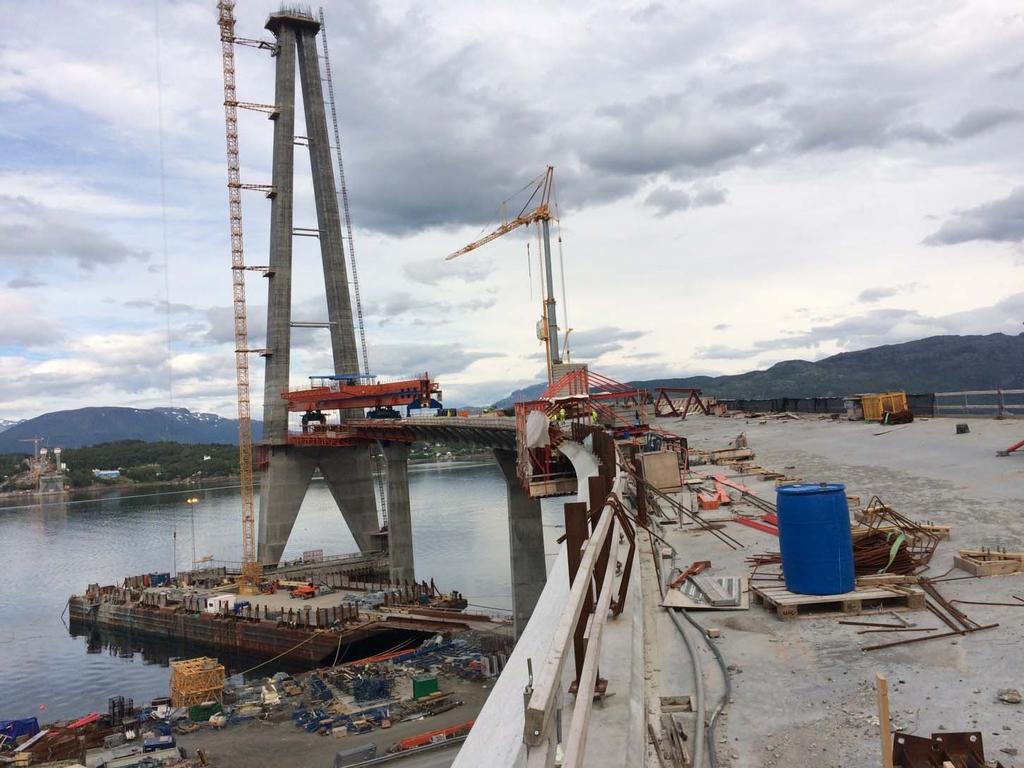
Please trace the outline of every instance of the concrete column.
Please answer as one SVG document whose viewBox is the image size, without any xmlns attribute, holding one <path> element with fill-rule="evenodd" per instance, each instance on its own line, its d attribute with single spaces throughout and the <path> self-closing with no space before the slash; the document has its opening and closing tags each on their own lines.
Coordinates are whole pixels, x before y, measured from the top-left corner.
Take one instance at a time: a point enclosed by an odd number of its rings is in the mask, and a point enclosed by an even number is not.
<svg viewBox="0 0 1024 768">
<path fill-rule="evenodd" d="M 258 517 L 258 532 L 257 559 L 264 564 L 276 564 L 280 559 L 286 545 L 317 462 L 315 455 L 292 446 L 270 446 L 269 451 L 269 463 L 260 486 L 260 513 Z"/>
<path fill-rule="evenodd" d="M 370 552 L 377 549 L 376 535 L 380 528 L 369 453 L 366 447 L 322 449 L 319 458 L 319 466 L 333 497 L 361 552 Z"/>
<path fill-rule="evenodd" d="M 390 561 L 390 580 L 394 583 L 415 582 L 414 570 L 413 535 L 412 529 L 408 479 L 408 466 L 409 446 L 403 443 L 383 442 L 381 444 L 387 467 L 388 536 Z"/>
<path fill-rule="evenodd" d="M 494 449 L 494 455 L 506 480 L 513 609 L 513 618 L 516 636 L 520 635 L 529 619 L 546 582 L 546 569 L 542 518 L 540 501 L 529 497 L 520 485 L 516 470 L 516 452 Z"/>
<path fill-rule="evenodd" d="M 287 406 L 280 396 L 289 384 L 293 218 L 294 122 L 295 76 L 295 35 L 293 27 L 271 18 L 266 25 L 276 36 L 279 48 L 276 58 L 275 101 L 278 111 L 274 126 L 272 180 L 276 193 L 271 202 L 270 252 L 268 262 L 272 274 L 268 278 L 268 302 L 266 348 L 271 352 L 266 358 L 265 375 L 263 440 L 272 445 L 286 443 L 288 414 Z"/>
<path fill-rule="evenodd" d="M 316 39 L 317 28 L 308 25 L 300 28 L 297 38 L 298 63 L 310 157 L 314 193 L 325 282 L 335 373 L 356 373 L 360 371 L 341 230 L 341 224 L 325 110 Z"/>
</svg>

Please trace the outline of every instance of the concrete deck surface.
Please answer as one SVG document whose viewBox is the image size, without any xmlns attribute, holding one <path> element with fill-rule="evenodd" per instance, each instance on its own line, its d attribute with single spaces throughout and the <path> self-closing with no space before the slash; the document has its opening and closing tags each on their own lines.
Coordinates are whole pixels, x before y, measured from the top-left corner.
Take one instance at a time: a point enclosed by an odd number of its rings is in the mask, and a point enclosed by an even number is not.
<svg viewBox="0 0 1024 768">
<path fill-rule="evenodd" d="M 703 625 L 721 628 L 719 646 L 732 669 L 733 693 L 718 731 L 720 765 L 736 768 L 808 765 L 842 767 L 880 764 L 874 673 L 888 675 L 893 724 L 924 737 L 938 730 L 980 730 L 988 758 L 1006 766 L 1023 765 L 1014 750 L 1024 751 L 1024 705 L 1001 704 L 995 695 L 1000 688 L 1024 689 L 1024 607 L 959 606 L 980 624 L 999 622 L 999 628 L 951 639 L 939 639 L 898 648 L 864 652 L 860 646 L 902 638 L 894 634 L 857 635 L 858 627 L 839 625 L 835 615 L 784 622 L 758 605 L 744 611 L 692 613 Z M 744 431 L 758 465 L 816 482 L 841 482 L 865 504 L 875 494 L 910 518 L 953 525 L 951 541 L 941 542 L 927 575 L 939 576 L 951 568 L 954 550 L 987 546 L 1024 551 L 1024 455 L 997 459 L 995 452 L 1024 437 L 1024 422 L 970 419 L 971 434 L 955 435 L 955 419 L 931 419 L 896 428 L 807 417 L 797 420 L 696 417 L 660 420 L 660 426 L 686 436 L 693 448 L 718 449 Z M 706 558 L 712 561 L 711 575 L 748 575 L 746 556 L 779 549 L 775 536 L 730 523 L 726 530 L 747 547 L 735 552 L 710 535 L 666 525 L 664 534 L 679 552 L 678 566 Z M 661 695 L 694 693 L 686 653 L 678 634 L 661 609 L 647 638 L 648 668 Z M 937 585 L 945 598 L 1013 603 L 1012 594 L 1024 595 L 1024 575 L 950 581 Z M 709 651 L 701 650 L 710 713 L 722 691 L 721 676 Z M 740 481 L 774 502 L 775 484 L 746 477 Z M 945 628 L 927 610 L 900 614 L 922 626 Z"/>
</svg>

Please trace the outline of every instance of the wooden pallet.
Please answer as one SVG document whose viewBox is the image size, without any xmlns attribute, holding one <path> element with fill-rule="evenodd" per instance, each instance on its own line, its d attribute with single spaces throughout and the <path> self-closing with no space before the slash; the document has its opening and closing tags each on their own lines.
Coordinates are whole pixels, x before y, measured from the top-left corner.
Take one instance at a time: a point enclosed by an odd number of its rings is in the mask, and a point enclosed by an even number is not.
<svg viewBox="0 0 1024 768">
<path fill-rule="evenodd" d="M 951 525 L 946 525 L 930 523 L 917 523 L 921 528 L 942 540 L 951 538 Z M 862 509 L 854 512 L 854 518 L 859 522 L 867 525 L 874 520 L 874 516 L 867 510 Z M 887 525 L 883 526 L 876 526 L 875 530 L 885 533 L 899 532 L 895 526 Z"/>
<path fill-rule="evenodd" d="M 1024 553 L 1018 552 L 1004 552 L 988 550 L 960 550 L 959 555 L 954 556 L 954 565 L 958 568 L 978 576 L 1005 575 L 1015 573 L 1024 572 Z"/>
<path fill-rule="evenodd" d="M 866 607 L 879 606 L 883 611 L 898 608 L 909 610 L 923 609 L 925 605 L 925 594 L 920 588 L 908 586 L 858 586 L 855 591 L 836 595 L 821 596 L 797 594 L 789 591 L 782 585 L 751 586 L 751 594 L 755 603 L 763 604 L 768 609 L 774 608 L 780 620 L 792 620 L 804 615 L 825 614 L 860 614 Z"/>
</svg>

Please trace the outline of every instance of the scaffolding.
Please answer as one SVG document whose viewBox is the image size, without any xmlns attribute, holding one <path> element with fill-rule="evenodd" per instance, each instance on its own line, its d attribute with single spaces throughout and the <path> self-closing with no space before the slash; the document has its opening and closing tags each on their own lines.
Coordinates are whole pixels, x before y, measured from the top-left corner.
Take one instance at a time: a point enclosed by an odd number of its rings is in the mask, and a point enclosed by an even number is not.
<svg viewBox="0 0 1024 768">
<path fill-rule="evenodd" d="M 222 703 L 225 678 L 225 667 L 213 658 L 199 657 L 186 660 L 174 661 L 170 663 L 170 678 L 171 702 L 173 707 L 186 707 L 195 706 L 210 702 Z"/>
</svg>

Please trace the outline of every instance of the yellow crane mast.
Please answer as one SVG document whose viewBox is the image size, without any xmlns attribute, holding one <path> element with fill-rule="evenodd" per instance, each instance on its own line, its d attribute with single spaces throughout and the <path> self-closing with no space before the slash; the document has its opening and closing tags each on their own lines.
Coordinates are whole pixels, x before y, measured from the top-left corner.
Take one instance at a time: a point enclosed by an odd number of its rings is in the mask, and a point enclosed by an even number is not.
<svg viewBox="0 0 1024 768">
<path fill-rule="evenodd" d="M 256 556 L 253 464 L 253 447 L 250 405 L 249 355 L 248 340 L 242 220 L 240 168 L 239 163 L 237 109 L 240 105 L 236 97 L 234 51 L 235 35 L 234 0 L 220 0 L 218 6 L 223 66 L 230 230 L 236 377 L 238 407 L 240 491 L 242 511 L 242 571 L 240 590 L 243 595 L 257 592 L 261 568 Z"/>
</svg>

